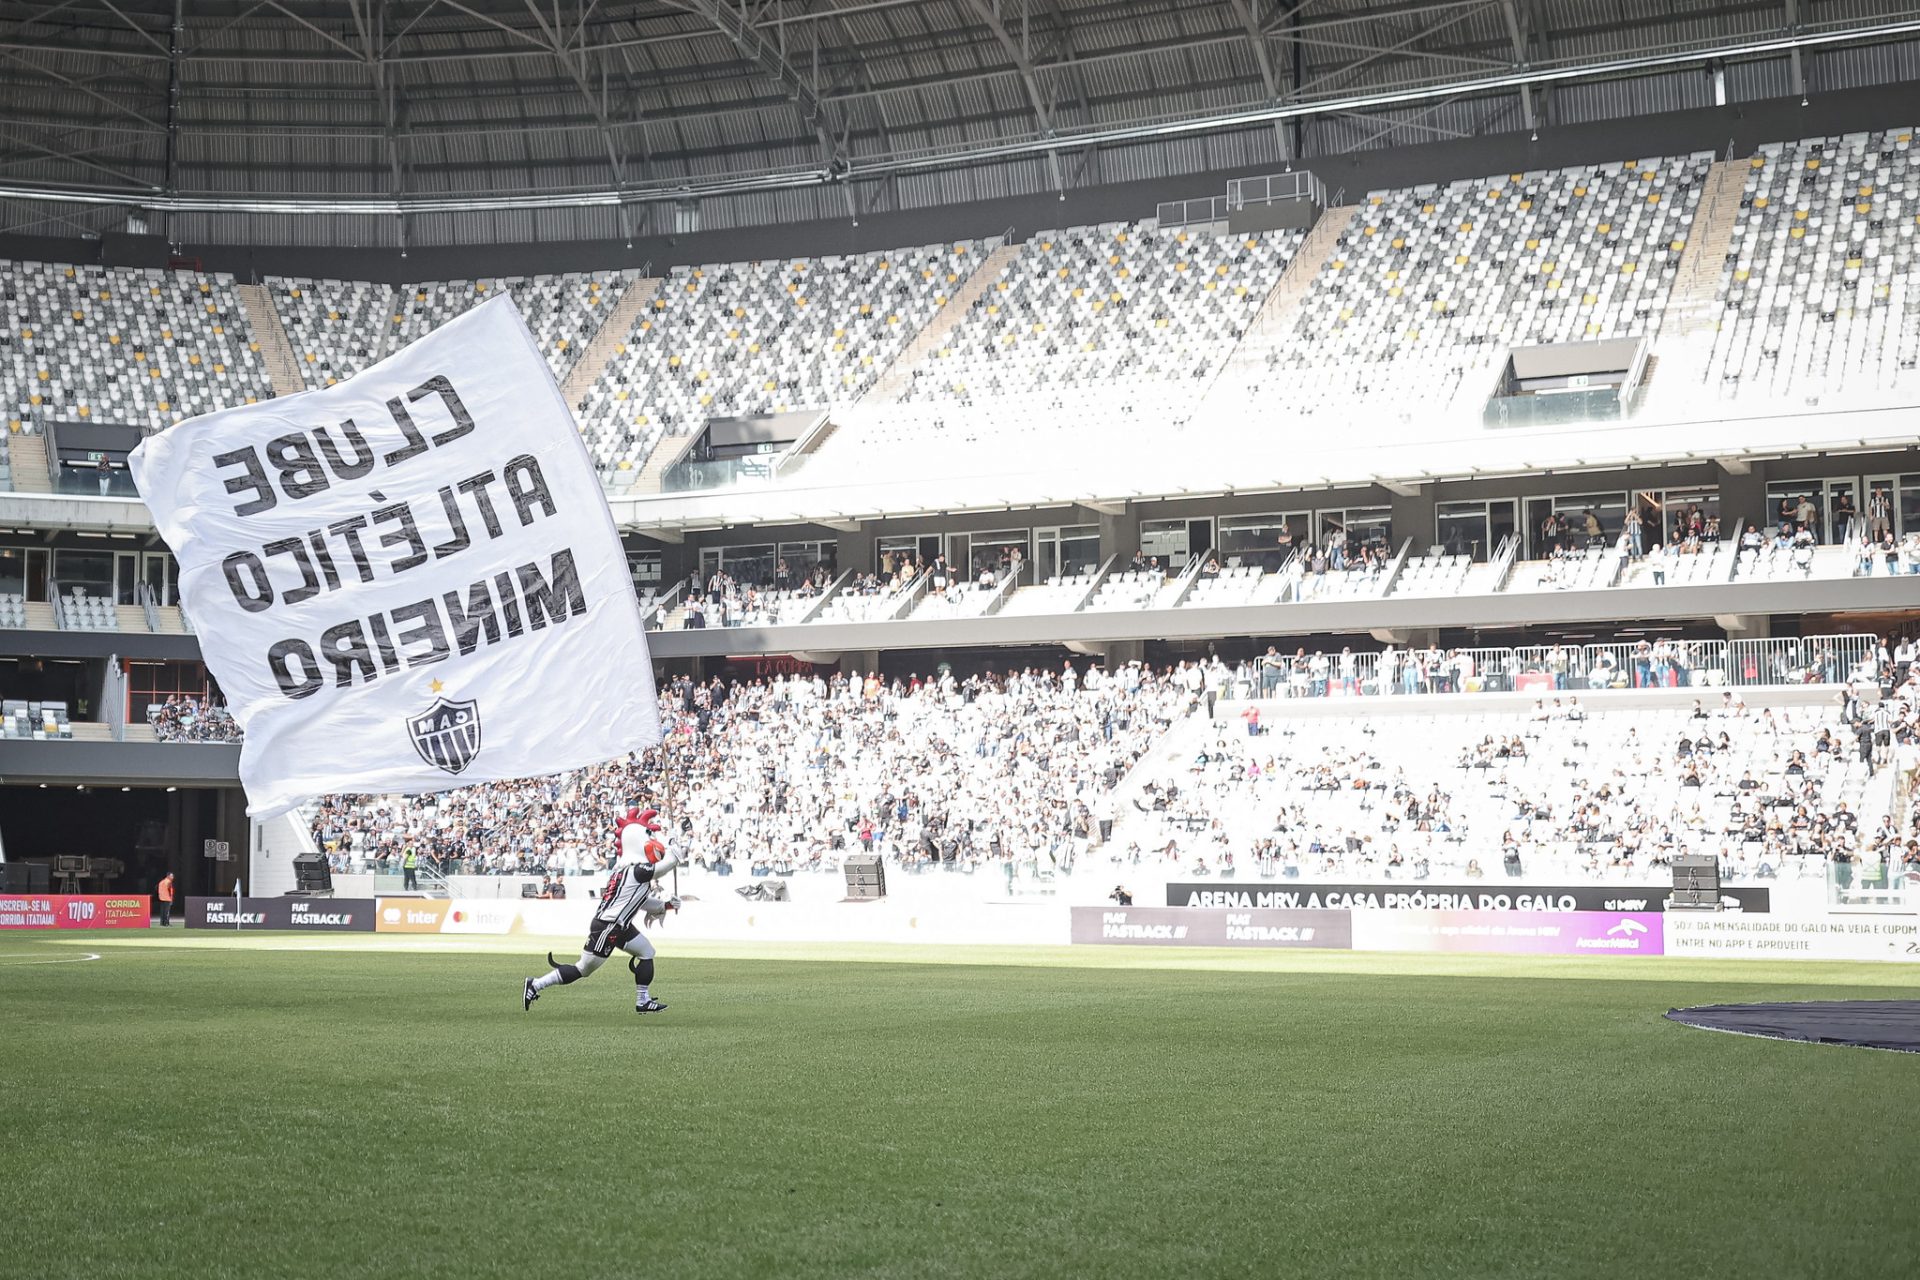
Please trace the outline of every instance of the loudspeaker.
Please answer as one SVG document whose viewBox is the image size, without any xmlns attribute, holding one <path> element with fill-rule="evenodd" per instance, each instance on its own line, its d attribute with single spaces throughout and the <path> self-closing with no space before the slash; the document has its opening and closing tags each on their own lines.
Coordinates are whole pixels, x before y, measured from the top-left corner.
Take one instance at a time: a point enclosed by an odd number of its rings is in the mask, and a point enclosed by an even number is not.
<svg viewBox="0 0 1920 1280">
<path fill-rule="evenodd" d="M 293 860 L 297 891 L 306 894 L 328 894 L 332 893 L 331 870 L 323 854 L 301 854 Z"/>
<path fill-rule="evenodd" d="M 1673 891 L 1667 904 L 1668 910 L 1722 910 L 1718 858 L 1714 855 L 1677 855 L 1671 861 Z"/>
<path fill-rule="evenodd" d="M 884 865 L 880 857 L 872 855 L 853 855 L 842 860 L 846 878 L 848 899 L 867 900 L 884 898 L 886 894 Z"/>
</svg>

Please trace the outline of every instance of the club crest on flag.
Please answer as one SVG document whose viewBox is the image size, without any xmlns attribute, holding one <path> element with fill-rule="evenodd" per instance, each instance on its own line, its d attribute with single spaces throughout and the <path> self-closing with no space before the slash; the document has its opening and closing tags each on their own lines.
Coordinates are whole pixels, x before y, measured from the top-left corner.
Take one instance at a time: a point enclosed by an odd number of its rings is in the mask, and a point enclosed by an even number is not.
<svg viewBox="0 0 1920 1280">
<path fill-rule="evenodd" d="M 409 736 L 421 758 L 428 764 L 451 774 L 459 774 L 469 766 L 478 754 L 482 741 L 482 728 L 476 700 L 454 701 L 438 697 L 430 707 L 408 718 Z"/>
</svg>

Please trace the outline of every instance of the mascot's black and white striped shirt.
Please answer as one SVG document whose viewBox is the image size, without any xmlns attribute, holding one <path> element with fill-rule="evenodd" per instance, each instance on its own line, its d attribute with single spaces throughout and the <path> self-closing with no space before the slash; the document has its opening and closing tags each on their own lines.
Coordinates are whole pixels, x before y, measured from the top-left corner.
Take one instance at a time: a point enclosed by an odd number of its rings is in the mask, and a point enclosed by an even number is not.
<svg viewBox="0 0 1920 1280">
<path fill-rule="evenodd" d="M 666 909 L 666 901 L 654 893 L 654 867 L 645 861 L 622 862 L 612 873 L 602 892 L 600 905 L 592 921 L 586 951 L 606 957 L 640 932 L 633 921 L 640 913 L 658 914 Z"/>
</svg>

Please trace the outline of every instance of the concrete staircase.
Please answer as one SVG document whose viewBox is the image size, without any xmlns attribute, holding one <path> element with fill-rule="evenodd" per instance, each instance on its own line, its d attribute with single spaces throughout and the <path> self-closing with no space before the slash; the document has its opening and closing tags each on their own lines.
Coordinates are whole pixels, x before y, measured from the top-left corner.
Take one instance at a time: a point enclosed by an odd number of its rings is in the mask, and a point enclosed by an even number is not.
<svg viewBox="0 0 1920 1280">
<path fill-rule="evenodd" d="M 155 634 L 180 635 L 189 634 L 178 606 L 161 606 L 156 609 L 158 624 Z"/>
<path fill-rule="evenodd" d="M 104 722 L 90 721 L 71 721 L 72 741 L 112 742 L 111 727 Z"/>
<path fill-rule="evenodd" d="M 639 316 L 657 294 L 663 282 L 659 278 L 647 277 L 631 282 L 573 365 L 562 385 L 562 391 L 570 410 L 575 409 L 614 356 L 617 348 L 625 342 Z"/>
<path fill-rule="evenodd" d="M 10 435 L 8 449 L 12 474 L 13 491 L 27 493 L 48 493 L 53 489 L 44 434 L 35 432 Z"/>
<path fill-rule="evenodd" d="M 129 605 L 122 604 L 114 606 L 119 628 L 122 632 L 149 633 L 151 629 L 148 624 L 144 608 L 138 605 Z"/>
<path fill-rule="evenodd" d="M 1677 268 L 1675 282 L 1667 300 L 1654 355 L 1638 396 L 1641 408 L 1683 408 L 1689 398 L 1701 392 L 1721 314 L 1717 298 L 1720 280 L 1738 223 L 1750 161 L 1741 159 L 1716 162 L 1710 169 L 1703 194 Z M 1659 383 L 1657 390 L 1653 384 L 1654 365 L 1658 365 Z"/>
<path fill-rule="evenodd" d="M 59 629 L 53 604 L 49 602 L 25 602 L 24 607 L 24 630 L 51 631 Z"/>
<path fill-rule="evenodd" d="M 986 290 L 1002 277 L 1004 270 L 1018 255 L 1021 245 L 1004 242 L 989 253 L 924 327 L 900 352 L 856 403 L 862 408 L 898 403 L 911 384 L 912 371 L 932 352 L 940 347 Z"/>
<path fill-rule="evenodd" d="M 1352 221 L 1358 206 L 1344 206 L 1325 209 L 1248 325 L 1236 347 L 1218 371 L 1195 416 L 1205 412 L 1216 388 L 1238 386 L 1252 370 L 1263 369 L 1267 352 L 1288 333 L 1313 282 L 1334 255 L 1340 238 Z"/>
<path fill-rule="evenodd" d="M 661 491 L 663 474 L 679 456 L 679 451 L 671 448 L 667 439 L 662 439 L 656 445 L 639 471 L 635 472 L 633 481 L 623 492 L 631 494 L 655 494 Z"/>
<path fill-rule="evenodd" d="M 300 366 L 267 289 L 260 284 L 236 284 L 236 292 L 250 331 L 258 343 L 275 397 L 287 396 L 306 390 Z"/>
<path fill-rule="evenodd" d="M 1345 206 L 1325 209 L 1249 324 L 1240 346 L 1244 348 L 1257 341 L 1263 355 L 1267 346 L 1287 332 L 1313 282 L 1334 254 L 1340 238 L 1348 228 L 1358 207 Z"/>
</svg>

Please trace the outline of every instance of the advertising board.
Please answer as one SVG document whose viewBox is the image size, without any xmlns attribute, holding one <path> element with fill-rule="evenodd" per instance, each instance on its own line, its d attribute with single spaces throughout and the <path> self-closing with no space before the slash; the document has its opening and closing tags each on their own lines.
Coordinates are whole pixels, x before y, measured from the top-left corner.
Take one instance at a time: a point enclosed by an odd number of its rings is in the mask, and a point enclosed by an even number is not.
<svg viewBox="0 0 1920 1280">
<path fill-rule="evenodd" d="M 143 895 L 120 894 L 114 895 L 0 894 L 0 929 L 146 929 L 151 923 L 151 902 Z"/>
</svg>

